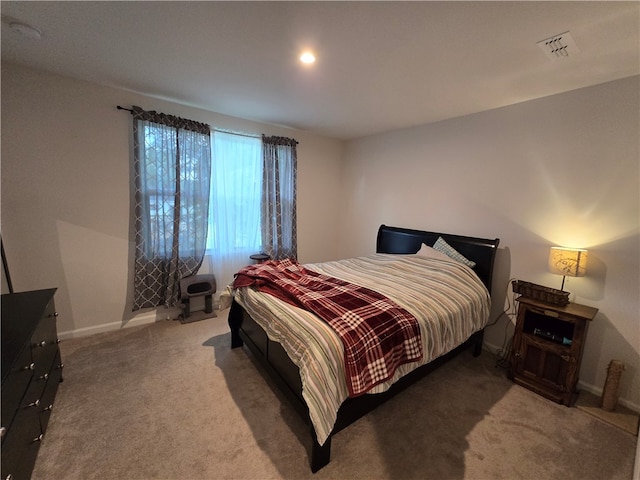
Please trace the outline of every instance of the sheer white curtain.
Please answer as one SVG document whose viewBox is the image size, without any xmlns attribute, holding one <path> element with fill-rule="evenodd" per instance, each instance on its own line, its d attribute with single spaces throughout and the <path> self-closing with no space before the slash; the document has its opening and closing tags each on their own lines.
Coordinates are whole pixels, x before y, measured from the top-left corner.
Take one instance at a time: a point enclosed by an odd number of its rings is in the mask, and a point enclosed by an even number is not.
<svg viewBox="0 0 640 480">
<path fill-rule="evenodd" d="M 261 220 L 262 145 L 261 138 L 217 131 L 212 133 L 212 171 L 209 216 L 209 234 L 205 259 L 202 272 L 214 273 L 218 286 L 217 298 L 232 280 L 234 275 L 240 268 L 252 263 L 248 256 L 261 252 Z"/>
</svg>

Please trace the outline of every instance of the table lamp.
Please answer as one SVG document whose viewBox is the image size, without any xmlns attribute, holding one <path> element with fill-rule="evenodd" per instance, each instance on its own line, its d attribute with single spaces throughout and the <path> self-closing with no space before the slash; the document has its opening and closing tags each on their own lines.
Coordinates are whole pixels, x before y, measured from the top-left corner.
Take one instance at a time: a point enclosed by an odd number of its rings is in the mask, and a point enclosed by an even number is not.
<svg viewBox="0 0 640 480">
<path fill-rule="evenodd" d="M 557 247 L 551 247 L 550 252 L 548 265 L 550 272 L 563 276 L 561 291 L 563 291 L 565 279 L 566 276 L 578 277 L 585 275 L 588 254 L 588 250 Z"/>
</svg>

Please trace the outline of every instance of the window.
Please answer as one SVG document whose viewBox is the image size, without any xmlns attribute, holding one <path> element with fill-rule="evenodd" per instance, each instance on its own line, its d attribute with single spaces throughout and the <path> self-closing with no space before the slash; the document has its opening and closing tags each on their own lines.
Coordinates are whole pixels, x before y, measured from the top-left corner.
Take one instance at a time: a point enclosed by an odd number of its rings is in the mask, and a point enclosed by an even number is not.
<svg viewBox="0 0 640 480">
<path fill-rule="evenodd" d="M 141 213 L 145 217 L 144 226 L 144 246 L 146 258 L 170 258 L 174 240 L 174 229 L 177 218 L 179 254 L 181 258 L 197 256 L 196 247 L 204 240 L 193 236 L 205 234 L 204 230 L 194 228 L 192 223 L 203 221 L 200 216 L 206 215 L 209 200 L 208 192 L 202 188 L 209 185 L 208 181 L 202 184 L 201 171 L 203 164 L 208 166 L 209 148 L 208 137 L 191 131 L 169 127 L 153 123 L 142 124 L 140 143 L 144 149 L 141 166 L 142 184 L 141 193 L 145 207 Z M 175 212 L 176 190 L 176 173 L 175 162 L 177 145 L 180 145 L 180 192 L 182 199 L 179 212 Z"/>
<path fill-rule="evenodd" d="M 133 310 L 161 305 L 174 306 L 179 302 L 179 279 L 196 273 L 202 264 L 206 247 L 208 211 L 210 192 L 211 166 L 210 127 L 205 124 L 160 113 L 145 111 L 134 105 L 130 111 L 133 115 L 135 220 L 134 289 Z"/>
<path fill-rule="evenodd" d="M 297 256 L 296 225 L 296 140 L 282 137 L 253 136 L 216 131 L 212 132 L 209 125 L 135 107 L 129 111 L 133 114 L 135 223 L 134 310 L 161 305 L 175 306 L 179 299 L 179 279 L 199 272 L 215 274 L 221 286 L 229 284 L 238 270 L 248 264 L 250 255 L 263 251 L 275 259 Z"/>
<path fill-rule="evenodd" d="M 262 173 L 262 145 L 261 138 L 215 131 L 212 135 L 212 169 L 209 222 L 209 232 L 207 244 L 207 253 L 214 256 L 239 257 L 246 264 L 248 256 L 261 250 L 261 195 Z"/>
</svg>

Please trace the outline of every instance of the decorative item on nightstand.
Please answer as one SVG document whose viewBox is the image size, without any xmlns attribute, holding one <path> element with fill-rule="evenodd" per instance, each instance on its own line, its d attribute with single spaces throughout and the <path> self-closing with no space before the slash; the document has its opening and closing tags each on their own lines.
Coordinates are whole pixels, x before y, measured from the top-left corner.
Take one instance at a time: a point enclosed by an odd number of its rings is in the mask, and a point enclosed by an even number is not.
<svg viewBox="0 0 640 480">
<path fill-rule="evenodd" d="M 544 302 L 555 305 L 563 306 L 569 304 L 569 292 L 564 291 L 532 283 L 519 280 L 513 280 L 512 283 L 513 292 L 528 298 Z"/>
<path fill-rule="evenodd" d="M 577 277 L 585 276 L 588 251 L 583 249 L 576 249 L 557 247 L 551 247 L 550 252 L 548 265 L 550 272 L 563 276 L 561 291 L 564 289 L 565 276 Z"/>
</svg>

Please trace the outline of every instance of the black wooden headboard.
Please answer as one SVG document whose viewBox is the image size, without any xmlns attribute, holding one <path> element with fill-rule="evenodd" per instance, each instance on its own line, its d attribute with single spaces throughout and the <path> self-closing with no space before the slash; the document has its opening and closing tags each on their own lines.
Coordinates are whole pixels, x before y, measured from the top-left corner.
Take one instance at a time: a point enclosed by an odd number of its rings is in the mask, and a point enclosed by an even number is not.
<svg viewBox="0 0 640 480">
<path fill-rule="evenodd" d="M 423 243 L 432 247 L 438 238 L 442 237 L 445 241 L 468 259 L 477 263 L 473 269 L 491 293 L 491 286 L 495 256 L 499 242 L 498 238 L 490 239 L 424 231 L 381 225 L 378 231 L 376 249 L 376 253 L 405 254 L 414 254 L 419 251 Z"/>
</svg>

